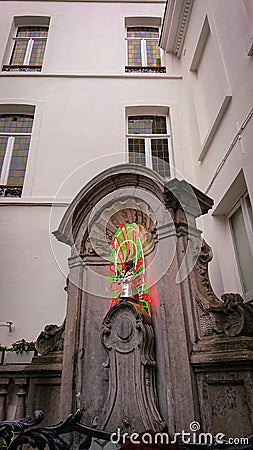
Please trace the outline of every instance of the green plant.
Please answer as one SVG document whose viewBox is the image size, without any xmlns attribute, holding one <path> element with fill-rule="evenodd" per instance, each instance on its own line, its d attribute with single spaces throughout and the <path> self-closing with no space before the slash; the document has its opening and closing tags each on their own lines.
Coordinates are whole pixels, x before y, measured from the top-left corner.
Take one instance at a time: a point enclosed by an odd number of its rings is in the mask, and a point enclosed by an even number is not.
<svg viewBox="0 0 253 450">
<path fill-rule="evenodd" d="M 8 351 L 16 351 L 16 353 L 21 353 L 24 351 L 31 351 L 35 350 L 35 342 L 31 341 L 30 342 L 25 340 L 26 339 L 22 339 L 17 341 L 12 344 L 11 348 L 8 349 Z"/>
</svg>

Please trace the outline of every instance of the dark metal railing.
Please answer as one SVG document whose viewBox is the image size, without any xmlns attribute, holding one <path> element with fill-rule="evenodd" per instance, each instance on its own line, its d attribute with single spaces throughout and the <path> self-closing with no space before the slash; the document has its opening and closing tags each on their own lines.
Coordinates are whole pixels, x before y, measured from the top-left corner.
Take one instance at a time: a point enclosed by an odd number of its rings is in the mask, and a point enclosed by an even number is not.
<svg viewBox="0 0 253 450">
<path fill-rule="evenodd" d="M 44 420 L 44 413 L 39 410 L 34 413 L 34 418 L 28 416 L 21 420 L 4 421 L 0 422 L 0 431 L 1 447 L 5 447 L 9 450 L 17 450 L 20 445 L 29 444 L 34 448 L 44 450 L 47 445 L 50 450 L 69 450 L 72 446 L 76 448 L 69 438 L 69 433 L 77 432 L 81 435 L 79 441 L 78 450 L 88 450 L 92 443 L 92 438 L 100 439 L 104 441 L 113 442 L 111 438 L 114 433 L 110 433 L 93 428 L 88 427 L 80 423 L 83 414 L 80 409 L 74 414 L 69 415 L 67 419 L 52 426 L 47 426 L 39 428 L 37 426 Z M 165 444 L 159 445 L 160 450 L 170 449 L 187 450 L 253 450 L 253 432 L 243 439 L 248 442 L 242 445 L 238 444 L 231 445 L 227 439 L 217 441 L 214 436 L 211 444 L 198 444 L 192 443 L 186 444 L 180 434 L 175 444 Z M 119 438 L 118 443 L 126 442 L 126 433 Z M 152 449 L 152 444 L 143 443 L 142 448 Z M 134 449 L 136 442 L 131 446 L 127 445 L 127 449 Z M 68 435 L 64 440 L 62 435 Z M 140 440 L 142 434 L 139 435 Z M 81 436 L 84 436 L 83 441 Z"/>
<path fill-rule="evenodd" d="M 166 67 L 162 66 L 125 66 L 125 72 L 130 73 L 134 72 L 147 73 L 166 73 Z"/>
<path fill-rule="evenodd" d="M 67 419 L 52 426 L 47 426 L 39 428 L 37 426 L 44 420 L 44 415 L 42 411 L 39 410 L 34 412 L 34 417 L 32 418 L 28 416 L 24 419 L 0 422 L 0 437 L 2 440 L 2 448 L 5 443 L 8 450 L 15 450 L 20 446 L 24 444 L 29 444 L 34 448 L 42 450 L 48 445 L 50 450 L 67 450 L 70 448 L 70 444 L 64 440 L 61 436 L 68 433 L 77 432 L 86 437 L 79 445 L 79 449 L 87 449 L 90 447 L 93 437 L 107 441 L 110 441 L 111 434 L 103 431 L 90 428 L 79 423 L 83 414 L 81 410 L 77 410 L 76 414 L 71 414 Z"/>
<path fill-rule="evenodd" d="M 0 197 L 21 197 L 22 193 L 23 186 L 21 185 L 0 185 Z"/>
<path fill-rule="evenodd" d="M 8 72 L 12 71 L 25 72 L 35 71 L 36 72 L 41 72 L 42 66 L 43 65 L 3 65 L 2 71 L 6 71 Z"/>
</svg>

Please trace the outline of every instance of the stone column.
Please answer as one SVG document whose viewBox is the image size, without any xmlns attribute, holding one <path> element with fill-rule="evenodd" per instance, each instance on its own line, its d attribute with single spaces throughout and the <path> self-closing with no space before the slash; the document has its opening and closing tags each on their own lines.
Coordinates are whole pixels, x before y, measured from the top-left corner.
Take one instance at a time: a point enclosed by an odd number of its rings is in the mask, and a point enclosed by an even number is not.
<svg viewBox="0 0 253 450">
<path fill-rule="evenodd" d="M 9 380 L 8 376 L 7 378 L 1 378 L 0 385 L 0 421 L 6 420 L 6 409 L 8 392 Z"/>
<path fill-rule="evenodd" d="M 184 181 L 172 180 L 166 184 L 165 195 L 165 205 L 171 214 L 172 222 L 164 226 L 162 230 L 158 230 L 158 241 L 162 249 L 161 253 L 162 263 L 166 260 L 166 253 L 163 249 L 174 248 L 174 256 L 163 277 L 157 282 L 158 304 L 157 310 L 152 314 L 156 337 L 156 349 L 159 401 L 162 415 L 171 432 L 189 431 L 189 426 L 191 422 L 199 419 L 199 408 L 197 397 L 196 381 L 190 361 L 190 355 L 194 339 L 196 326 L 193 308 L 190 279 L 187 275 L 190 269 L 192 254 L 187 257 L 189 243 L 192 243 L 197 253 L 201 243 L 200 233 L 195 224 L 195 217 L 207 212 L 212 203 L 210 199 L 193 188 Z"/>
<path fill-rule="evenodd" d="M 69 265 L 70 271 L 69 275 L 68 294 L 65 333 L 64 341 L 63 364 L 62 381 L 61 385 L 60 406 L 59 412 L 60 418 L 65 418 L 74 411 L 76 406 L 75 398 L 76 392 L 74 388 L 78 349 L 79 345 L 80 321 L 80 313 L 82 293 L 83 262 L 79 256 L 73 256 L 69 258 Z"/>
<path fill-rule="evenodd" d="M 16 410 L 15 415 L 15 419 L 21 419 L 25 417 L 26 415 L 26 404 L 27 392 L 28 382 L 27 378 L 18 378 L 15 380 L 15 384 L 17 387 L 17 397 L 18 397 Z"/>
</svg>

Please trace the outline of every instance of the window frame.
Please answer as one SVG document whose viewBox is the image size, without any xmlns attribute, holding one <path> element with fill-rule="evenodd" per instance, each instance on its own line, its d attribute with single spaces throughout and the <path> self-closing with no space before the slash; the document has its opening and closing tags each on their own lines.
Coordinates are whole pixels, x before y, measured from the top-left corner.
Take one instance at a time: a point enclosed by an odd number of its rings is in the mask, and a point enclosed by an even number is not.
<svg viewBox="0 0 253 450">
<path fill-rule="evenodd" d="M 156 17 L 129 17 L 125 19 L 125 49 L 126 55 L 125 68 L 125 72 L 151 72 L 166 73 L 166 69 L 164 61 L 164 52 L 159 46 L 160 37 L 161 33 L 161 19 Z M 159 34 L 158 43 L 159 50 L 160 52 L 161 64 L 156 66 L 148 65 L 146 42 L 149 40 L 153 40 L 156 38 L 129 38 L 127 35 L 129 29 L 134 27 L 138 27 L 143 28 L 149 27 L 150 28 L 158 29 Z M 141 40 L 141 58 L 142 64 L 139 66 L 135 66 L 129 65 L 128 56 L 128 40 Z"/>
<path fill-rule="evenodd" d="M 125 38 L 126 42 L 126 66 L 129 66 L 128 55 L 128 41 L 131 40 L 136 40 L 141 42 L 141 66 L 137 66 L 140 67 L 147 67 L 148 65 L 147 45 L 147 41 L 151 40 L 155 40 L 155 38 L 151 38 L 145 37 L 146 38 L 134 37 L 127 37 L 127 34 Z M 158 45 L 160 52 L 161 64 L 156 66 L 148 66 L 151 67 L 161 67 L 162 65 L 162 52 L 160 47 Z M 160 34 L 160 27 L 156 26 L 150 26 L 150 28 L 158 29 L 159 31 L 159 36 Z M 130 28 L 135 28 L 132 26 L 133 27 L 128 26 L 126 29 L 126 34 Z M 140 28 L 145 28 L 144 26 L 140 26 Z M 159 43 L 159 38 L 158 41 Z"/>
<path fill-rule="evenodd" d="M 35 114 L 35 106 L 27 105 L 6 105 L 6 108 L 0 107 L 0 116 L 7 116 L 11 115 L 16 116 L 23 116 L 28 117 L 33 119 L 32 127 L 31 132 L 0 132 L 0 136 L 6 136 L 8 139 L 6 144 L 6 148 L 4 156 L 2 165 L 0 168 L 0 198 L 5 197 L 21 197 L 25 182 L 25 178 L 27 173 L 27 169 L 28 161 L 30 153 L 33 131 Z M 14 150 L 15 141 L 15 137 L 23 137 L 28 135 L 30 138 L 27 158 L 26 163 L 24 176 L 22 184 L 15 185 L 13 184 L 8 184 L 8 179 L 11 168 L 11 164 Z"/>
<path fill-rule="evenodd" d="M 129 139 L 144 139 L 145 155 L 145 166 L 155 171 L 153 168 L 152 160 L 152 156 L 151 139 L 167 139 L 168 147 L 168 155 L 169 161 L 170 175 L 165 177 L 161 176 L 167 180 L 171 179 L 173 175 L 172 164 L 173 159 L 172 144 L 171 128 L 169 114 L 158 110 L 155 112 L 149 111 L 144 109 L 137 112 L 131 113 L 131 106 L 126 116 L 126 135 L 127 157 L 127 161 L 129 164 Z M 167 134 L 142 134 L 138 133 L 134 134 L 130 134 L 128 131 L 129 117 L 138 116 L 154 116 L 165 117 L 166 122 L 166 126 Z"/>
<path fill-rule="evenodd" d="M 36 39 L 43 40 L 47 43 L 48 36 L 44 37 L 44 36 L 33 38 L 35 37 L 18 37 L 17 35 L 20 28 L 23 28 L 20 26 L 18 26 L 16 32 L 16 36 L 12 38 L 13 43 L 11 56 L 10 57 L 10 65 L 15 66 L 16 66 L 16 64 L 12 64 L 11 61 L 14 53 L 15 47 L 16 42 L 21 41 L 27 41 L 27 45 L 26 49 L 23 63 L 19 65 L 26 66 L 33 66 L 31 65 L 30 65 L 30 61 L 34 44 L 34 40 Z M 42 26 L 46 29 L 49 30 L 49 26 Z M 36 27 L 36 25 L 34 26 L 30 26 L 32 29 L 32 27 Z M 44 58 L 44 53 L 43 55 L 43 60 Z"/>
<path fill-rule="evenodd" d="M 233 252 L 235 260 L 236 274 L 237 283 L 240 287 L 242 293 L 245 300 L 250 300 L 253 295 L 253 287 L 247 291 L 245 290 L 243 280 L 242 273 L 242 269 L 240 265 L 240 262 L 237 255 L 237 251 L 235 238 L 232 225 L 231 219 L 235 212 L 241 207 L 243 222 L 245 227 L 247 239 L 249 244 L 250 253 L 253 261 L 253 226 L 250 217 L 246 200 L 248 196 L 250 203 L 252 209 L 252 203 L 251 203 L 248 191 L 246 190 L 241 196 L 234 206 L 226 215 L 229 229 L 230 237 L 232 244 Z"/>
<path fill-rule="evenodd" d="M 46 53 L 47 49 L 47 44 L 49 36 L 50 27 L 50 23 L 51 17 L 47 16 L 16 16 L 13 20 L 5 53 L 4 60 L 2 67 L 2 72 L 10 72 L 14 71 L 27 72 L 33 71 L 34 72 L 41 72 L 43 67 Z M 22 27 L 41 27 L 46 28 L 48 33 L 46 37 L 45 36 L 39 37 L 17 37 L 18 29 Z M 45 40 L 45 47 L 43 55 L 43 60 L 41 64 L 30 64 L 30 59 L 32 55 L 33 46 L 36 39 Z M 22 64 L 15 64 L 11 63 L 14 52 L 16 41 L 29 41 L 25 52 L 25 56 Z"/>
</svg>

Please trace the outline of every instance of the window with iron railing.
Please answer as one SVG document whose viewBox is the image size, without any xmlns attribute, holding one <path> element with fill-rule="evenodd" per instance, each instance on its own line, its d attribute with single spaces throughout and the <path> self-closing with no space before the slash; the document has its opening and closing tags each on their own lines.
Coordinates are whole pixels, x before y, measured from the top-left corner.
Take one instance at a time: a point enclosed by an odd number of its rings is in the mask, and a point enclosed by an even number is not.
<svg viewBox="0 0 253 450">
<path fill-rule="evenodd" d="M 16 36 L 12 38 L 13 42 L 13 46 L 11 56 L 8 64 L 3 66 L 3 71 L 41 71 L 43 62 L 47 39 L 48 33 L 48 27 L 44 26 L 19 26 L 16 32 Z"/>
<path fill-rule="evenodd" d="M 140 71 L 145 72 L 166 72 L 165 67 L 162 66 L 161 50 L 159 47 L 159 27 L 143 26 L 134 26 L 132 27 L 127 27 L 127 35 L 126 39 L 127 49 L 127 64 L 125 69 L 127 73 L 128 72 Z"/>
</svg>

